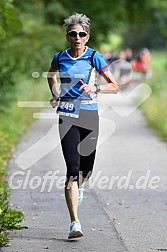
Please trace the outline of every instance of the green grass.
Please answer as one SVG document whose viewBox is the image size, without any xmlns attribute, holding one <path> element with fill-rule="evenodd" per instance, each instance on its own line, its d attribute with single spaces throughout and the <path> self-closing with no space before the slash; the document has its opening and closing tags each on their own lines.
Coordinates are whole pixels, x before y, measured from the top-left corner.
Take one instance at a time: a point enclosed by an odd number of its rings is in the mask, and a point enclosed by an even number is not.
<svg viewBox="0 0 167 252">
<path fill-rule="evenodd" d="M 1 188 L 0 193 L 0 246 L 5 245 L 9 242 L 9 240 L 7 236 L 7 230 L 18 229 L 26 228 L 23 226 L 19 225 L 23 220 L 24 219 L 24 215 L 22 212 L 14 210 L 9 207 L 9 199 L 10 195 L 8 191 L 4 188 Z"/>
<path fill-rule="evenodd" d="M 23 213 L 10 208 L 9 199 L 10 195 L 7 189 L 8 184 L 6 180 L 7 170 L 7 162 L 10 158 L 15 145 L 19 140 L 20 136 L 26 131 L 34 120 L 32 116 L 34 112 L 38 112 L 41 108 L 22 108 L 17 106 L 17 101 L 42 101 L 48 100 L 51 96 L 48 89 L 46 80 L 42 79 L 38 80 L 31 79 L 33 80 L 20 80 L 16 88 L 13 89 L 14 94 L 14 98 L 9 100 L 4 103 L 6 104 L 1 104 L 0 117 L 1 124 L 0 125 L 0 246 L 7 244 L 9 241 L 6 230 L 10 229 L 14 229 L 23 228 L 19 225 L 24 218 Z M 8 96 L 11 97 L 11 95 Z"/>
<path fill-rule="evenodd" d="M 167 64 L 166 53 L 165 51 L 163 52 L 153 52 L 152 55 L 152 66 L 153 74 L 151 79 L 146 82 L 150 85 L 150 86 L 152 90 L 152 94 L 151 95 L 147 101 L 145 101 L 141 107 L 144 113 L 146 118 L 149 125 L 154 128 L 156 133 L 160 136 L 163 141 L 167 141 L 167 76 L 166 72 Z"/>
</svg>

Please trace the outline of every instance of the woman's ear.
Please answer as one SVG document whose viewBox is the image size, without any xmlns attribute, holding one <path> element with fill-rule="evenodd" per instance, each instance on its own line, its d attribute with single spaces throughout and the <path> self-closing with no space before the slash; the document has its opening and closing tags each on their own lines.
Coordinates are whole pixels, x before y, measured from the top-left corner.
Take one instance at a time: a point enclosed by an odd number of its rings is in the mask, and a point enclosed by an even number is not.
<svg viewBox="0 0 167 252">
<path fill-rule="evenodd" d="M 66 34 L 66 40 L 69 42 L 68 34 Z"/>
<path fill-rule="evenodd" d="M 88 43 L 90 36 L 91 35 L 87 35 L 86 43 L 87 41 Z"/>
<path fill-rule="evenodd" d="M 91 35 L 87 35 L 86 43 L 87 41 L 88 43 L 90 36 Z"/>
</svg>

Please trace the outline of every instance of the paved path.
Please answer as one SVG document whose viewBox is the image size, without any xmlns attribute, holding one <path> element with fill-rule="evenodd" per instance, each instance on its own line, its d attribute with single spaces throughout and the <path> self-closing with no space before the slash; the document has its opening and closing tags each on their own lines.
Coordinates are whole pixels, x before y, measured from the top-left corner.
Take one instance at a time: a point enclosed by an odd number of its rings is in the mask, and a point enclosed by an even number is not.
<svg viewBox="0 0 167 252">
<path fill-rule="evenodd" d="M 119 95 L 106 95 L 100 107 L 100 136 L 94 172 L 85 192 L 85 196 L 82 207 L 80 207 L 79 214 L 85 236 L 74 242 L 66 240 L 69 230 L 69 218 L 64 199 L 64 194 L 62 189 L 65 166 L 60 147 L 57 132 L 56 119 L 40 119 L 33 124 L 30 129 L 17 146 L 13 158 L 9 163 L 9 177 L 13 186 L 21 188 L 11 190 L 13 207 L 22 210 L 25 214 L 26 219 L 24 223 L 29 229 L 10 232 L 11 246 L 2 249 L 3 252 L 38 251 L 92 251 L 117 252 L 121 251 L 140 252 L 167 251 L 167 199 L 166 195 L 167 185 L 166 181 L 167 149 L 167 144 L 162 142 L 147 125 L 141 112 L 137 109 L 132 101 L 135 95 L 134 86 L 130 90 L 126 90 Z M 53 175 L 54 171 L 58 171 L 53 186 L 50 180 L 45 181 L 46 175 Z M 52 109 L 44 112 L 41 117 L 55 116 Z M 18 160 L 19 153 L 23 155 Z M 158 187 L 151 190 L 151 186 Z M 112 108 L 108 107 L 109 101 Z M 132 91 L 131 96 L 127 96 Z M 10 177 L 15 174 L 15 178 Z M 141 189 L 142 185 L 146 189 Z"/>
<path fill-rule="evenodd" d="M 69 216 L 65 202 L 63 186 L 64 182 L 65 165 L 59 142 L 58 134 L 56 134 L 57 126 L 57 120 L 46 120 L 42 119 L 35 122 L 31 127 L 28 133 L 24 136 L 16 147 L 14 158 L 9 161 L 9 178 L 12 196 L 11 203 L 13 208 L 23 211 L 26 219 L 24 223 L 28 228 L 21 230 L 9 232 L 9 236 L 11 239 L 11 245 L 2 249 L 3 252 L 22 252 L 53 251 L 57 252 L 72 251 L 116 251 L 124 252 L 128 251 L 125 246 L 108 215 L 100 204 L 93 190 L 85 190 L 85 198 L 79 211 L 80 220 L 82 224 L 82 229 L 85 236 L 75 241 L 70 241 L 67 239 L 69 231 Z M 44 176 L 51 175 L 56 171 L 59 179 L 52 180 L 44 180 Z M 20 167 L 16 164 L 17 158 L 22 152 L 23 154 L 18 161 Z M 52 109 L 46 111 L 47 115 L 50 113 L 55 116 Z M 35 161 L 41 154 L 41 159 L 36 163 Z M 50 146 L 57 147 L 50 152 Z M 42 159 L 42 156 L 48 152 Z M 24 152 L 28 149 L 27 154 Z"/>
<path fill-rule="evenodd" d="M 132 85 L 131 90 L 125 90 L 122 94 L 123 97 L 128 97 L 129 93 L 134 94 L 128 100 L 114 96 L 111 102 L 112 106 L 103 113 L 103 117 L 113 121 L 117 127 L 114 132 L 98 150 L 96 162 L 97 161 L 96 172 L 103 171 L 100 177 L 107 176 L 111 179 L 102 185 L 107 187 L 101 190 L 96 182 L 94 189 L 100 201 L 111 220 L 114 220 L 115 226 L 122 239 L 130 252 L 142 252 L 167 251 L 167 165 L 167 144 L 161 141 L 147 125 L 141 111 L 137 109 L 128 116 L 128 111 L 132 111 L 135 106 L 131 99 L 135 94 L 134 90 L 135 86 Z M 119 114 L 113 110 L 119 103 Z M 114 183 L 109 186 L 112 176 L 116 179 Z M 145 91 L 148 92 L 147 87 L 143 85 Z M 123 180 L 123 176 L 129 178 Z M 143 184 L 145 189 L 141 189 Z M 119 179 L 115 178 L 119 175 Z M 152 189 L 152 186 L 157 189 Z M 124 182 L 129 181 L 128 184 Z"/>
</svg>

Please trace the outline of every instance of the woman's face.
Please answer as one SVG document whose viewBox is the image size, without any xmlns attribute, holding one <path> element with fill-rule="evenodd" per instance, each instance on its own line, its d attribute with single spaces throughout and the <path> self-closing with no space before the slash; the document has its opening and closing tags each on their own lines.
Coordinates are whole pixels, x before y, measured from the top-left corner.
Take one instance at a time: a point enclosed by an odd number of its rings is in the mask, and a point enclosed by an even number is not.
<svg viewBox="0 0 167 252">
<path fill-rule="evenodd" d="M 89 39 L 90 35 L 85 33 L 85 32 L 82 26 L 78 24 L 76 25 L 71 26 L 71 30 L 66 34 L 67 41 L 69 42 L 72 49 L 78 50 L 83 49 L 86 43 Z"/>
</svg>

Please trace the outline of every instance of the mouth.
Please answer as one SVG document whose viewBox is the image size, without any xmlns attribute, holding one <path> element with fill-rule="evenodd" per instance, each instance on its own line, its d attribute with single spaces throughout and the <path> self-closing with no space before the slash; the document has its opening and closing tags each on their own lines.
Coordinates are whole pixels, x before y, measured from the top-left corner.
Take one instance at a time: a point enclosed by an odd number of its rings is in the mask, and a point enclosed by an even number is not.
<svg viewBox="0 0 167 252">
<path fill-rule="evenodd" d="M 79 46 L 81 43 L 79 42 L 75 42 L 75 46 Z"/>
</svg>

